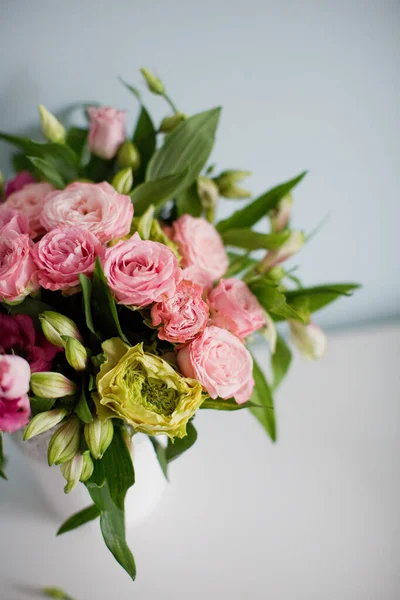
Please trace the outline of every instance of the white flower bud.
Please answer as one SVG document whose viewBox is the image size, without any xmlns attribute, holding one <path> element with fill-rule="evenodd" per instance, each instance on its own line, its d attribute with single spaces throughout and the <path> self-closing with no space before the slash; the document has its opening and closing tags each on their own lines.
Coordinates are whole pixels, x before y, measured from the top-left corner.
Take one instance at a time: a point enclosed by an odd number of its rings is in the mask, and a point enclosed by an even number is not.
<svg viewBox="0 0 400 600">
<path fill-rule="evenodd" d="M 77 371 L 84 371 L 86 368 L 88 360 L 88 354 L 86 349 L 80 341 L 72 337 L 66 336 L 62 336 L 62 339 L 65 344 L 65 354 L 67 361 L 72 368 Z"/>
<path fill-rule="evenodd" d="M 89 451 L 87 451 L 83 453 L 83 467 L 80 479 L 83 482 L 87 481 L 92 476 L 94 468 L 93 460 L 92 459 Z"/>
<path fill-rule="evenodd" d="M 291 341 L 305 358 L 310 359 L 318 359 L 324 356 L 327 348 L 327 338 L 325 334 L 319 326 L 312 322 L 307 325 L 304 325 L 296 321 L 289 321 Z"/>
<path fill-rule="evenodd" d="M 48 449 L 48 462 L 50 466 L 54 464 L 60 464 L 71 460 L 77 453 L 79 449 L 80 435 L 80 422 L 78 418 L 73 415 L 54 433 L 50 441 Z"/>
<path fill-rule="evenodd" d="M 218 186 L 219 192 L 223 197 L 233 199 L 242 199 L 251 197 L 251 192 L 236 185 L 238 182 L 251 175 L 252 172 L 236 170 L 228 170 L 221 173 L 215 180 L 216 185 Z"/>
<path fill-rule="evenodd" d="M 290 193 L 282 198 L 279 202 L 275 209 L 271 211 L 270 219 L 271 225 L 271 230 L 273 233 L 277 233 L 283 230 L 286 226 L 290 218 L 292 210 L 293 203 L 293 199 Z"/>
<path fill-rule="evenodd" d="M 60 373 L 54 372 L 38 372 L 31 375 L 30 383 L 32 391 L 35 395 L 44 398 L 60 398 L 64 396 L 72 395 L 76 392 L 77 388 L 76 384 Z"/>
<path fill-rule="evenodd" d="M 82 455 L 76 455 L 71 459 L 64 463 L 59 466 L 63 475 L 67 482 L 66 486 L 64 488 L 64 492 L 67 494 L 72 491 L 80 480 L 82 474 L 83 468 L 84 460 Z"/>
<path fill-rule="evenodd" d="M 39 105 L 38 107 L 40 118 L 42 131 L 47 140 L 51 142 L 59 143 L 61 144 L 65 143 L 66 137 L 66 132 L 64 127 L 52 113 L 46 109 L 43 105 Z"/>
<path fill-rule="evenodd" d="M 113 438 L 114 430 L 112 420 L 110 419 L 103 421 L 95 417 L 91 423 L 85 424 L 84 431 L 85 440 L 94 459 L 100 459 L 108 448 Z"/>
<path fill-rule="evenodd" d="M 26 428 L 24 434 L 23 439 L 28 440 L 33 437 L 45 432 L 52 428 L 61 422 L 68 413 L 68 410 L 62 408 L 52 410 L 43 412 L 42 412 L 33 417 Z"/>
<path fill-rule="evenodd" d="M 269 251 L 264 259 L 260 263 L 256 269 L 261 273 L 265 273 L 272 268 L 288 259 L 299 251 L 302 247 L 304 245 L 305 239 L 304 233 L 300 231 L 291 231 L 288 239 L 276 250 Z"/>
<path fill-rule="evenodd" d="M 38 316 L 41 324 L 42 330 L 47 340 L 54 345 L 63 348 L 65 344 L 60 336 L 69 336 L 82 341 L 82 339 L 76 324 L 72 320 L 65 316 L 54 311 L 45 311 Z"/>
</svg>

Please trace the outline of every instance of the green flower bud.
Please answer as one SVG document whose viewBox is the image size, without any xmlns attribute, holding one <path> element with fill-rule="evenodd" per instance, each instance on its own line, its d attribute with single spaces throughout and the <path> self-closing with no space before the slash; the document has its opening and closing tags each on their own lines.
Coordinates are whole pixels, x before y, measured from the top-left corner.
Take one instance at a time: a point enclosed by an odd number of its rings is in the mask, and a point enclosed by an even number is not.
<svg viewBox="0 0 400 600">
<path fill-rule="evenodd" d="M 149 90 L 155 94 L 161 95 L 165 93 L 165 87 L 161 80 L 153 74 L 146 68 L 142 67 L 140 70 L 147 84 Z"/>
<path fill-rule="evenodd" d="M 84 460 L 82 455 L 77 455 L 60 465 L 60 468 L 63 475 L 67 482 L 66 486 L 64 488 L 64 492 L 67 494 L 72 491 L 80 480 L 82 473 Z"/>
<path fill-rule="evenodd" d="M 72 320 L 65 316 L 54 311 L 45 311 L 38 316 L 41 324 L 42 330 L 47 340 L 54 345 L 62 348 L 66 345 L 60 336 L 65 336 L 72 337 L 82 342 L 82 339 L 76 324 Z"/>
<path fill-rule="evenodd" d="M 67 409 L 61 408 L 40 413 L 31 419 L 28 425 L 25 430 L 23 438 L 25 441 L 31 438 L 47 431 L 55 426 L 61 422 L 68 413 Z"/>
<path fill-rule="evenodd" d="M 88 354 L 86 349 L 80 341 L 72 337 L 66 336 L 62 336 L 62 339 L 65 344 L 65 354 L 67 361 L 72 368 L 77 371 L 84 371 L 86 368 L 88 360 Z"/>
<path fill-rule="evenodd" d="M 47 140 L 51 142 L 59 143 L 61 144 L 65 143 L 66 137 L 66 132 L 64 127 L 53 114 L 46 109 L 43 105 L 39 105 L 38 107 L 40 118 L 42 131 Z"/>
<path fill-rule="evenodd" d="M 268 272 L 268 276 L 269 278 L 274 280 L 275 281 L 279 281 L 284 277 L 285 273 L 285 271 L 283 267 L 277 266 L 275 267 L 274 267 Z"/>
<path fill-rule="evenodd" d="M 32 374 L 30 382 L 31 388 L 34 395 L 44 398 L 58 398 L 75 394 L 77 388 L 76 384 L 60 373 L 56 372 L 38 372 Z"/>
<path fill-rule="evenodd" d="M 93 460 L 92 459 L 89 451 L 85 451 L 83 454 L 83 467 L 80 479 L 83 482 L 87 481 L 92 476 L 94 468 Z"/>
<path fill-rule="evenodd" d="M 48 449 L 48 462 L 50 466 L 54 464 L 60 464 L 71 460 L 77 453 L 79 449 L 80 435 L 80 420 L 74 415 L 73 415 L 54 433 L 50 441 Z"/>
<path fill-rule="evenodd" d="M 101 420 L 95 417 L 91 423 L 85 424 L 84 431 L 85 440 L 94 459 L 100 459 L 108 448 L 113 438 L 114 430 L 112 420 L 101 421 Z"/>
<path fill-rule="evenodd" d="M 181 112 L 178 112 L 173 115 L 165 117 L 160 124 L 159 131 L 163 133 L 169 133 L 178 127 L 182 122 L 188 118 L 187 115 Z"/>
<path fill-rule="evenodd" d="M 121 194 L 128 194 L 132 188 L 133 182 L 133 173 L 132 168 L 126 167 L 118 172 L 114 177 L 112 181 L 112 184 L 116 191 Z"/>
<path fill-rule="evenodd" d="M 247 171 L 232 170 L 228 170 L 221 173 L 215 180 L 220 192 L 221 196 L 232 199 L 242 199 L 251 197 L 251 192 L 236 185 L 236 183 L 251 175 L 251 172 Z"/>
<path fill-rule="evenodd" d="M 141 161 L 139 151 L 136 145 L 129 141 L 125 141 L 120 147 L 117 154 L 118 165 L 122 168 L 130 167 L 134 172 L 139 168 Z"/>
<path fill-rule="evenodd" d="M 198 178 L 197 187 L 199 196 L 203 207 L 206 213 L 207 219 L 211 222 L 213 222 L 218 201 L 219 197 L 219 191 L 218 187 L 214 181 L 207 177 L 201 176 Z"/>
<path fill-rule="evenodd" d="M 150 205 L 146 211 L 138 220 L 137 226 L 137 230 L 142 240 L 149 240 L 151 232 L 152 222 L 153 222 L 155 209 L 153 205 Z"/>
</svg>

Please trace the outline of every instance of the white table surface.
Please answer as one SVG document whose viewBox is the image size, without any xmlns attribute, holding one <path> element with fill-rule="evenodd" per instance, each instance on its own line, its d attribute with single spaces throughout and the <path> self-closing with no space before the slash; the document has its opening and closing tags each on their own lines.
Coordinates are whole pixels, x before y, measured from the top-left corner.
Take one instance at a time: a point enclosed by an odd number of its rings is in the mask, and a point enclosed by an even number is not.
<svg viewBox="0 0 400 600">
<path fill-rule="evenodd" d="M 193 449 L 170 466 L 171 483 L 153 515 L 127 531 L 138 567 L 138 578 L 133 584 L 103 545 L 97 522 L 56 539 L 57 522 L 49 515 L 42 497 L 16 447 L 7 444 L 9 482 L 0 481 L 0 600 L 32 600 L 39 597 L 33 590 L 46 585 L 62 586 L 77 600 L 201 600 L 275 599 L 280 600 L 392 600 L 400 598 L 400 374 L 400 325 L 331 335 L 328 356 L 317 364 L 296 359 L 276 398 L 279 433 L 279 443 L 272 445 L 257 422 L 247 412 L 227 413 L 200 411 L 195 423 L 200 437 Z"/>
</svg>

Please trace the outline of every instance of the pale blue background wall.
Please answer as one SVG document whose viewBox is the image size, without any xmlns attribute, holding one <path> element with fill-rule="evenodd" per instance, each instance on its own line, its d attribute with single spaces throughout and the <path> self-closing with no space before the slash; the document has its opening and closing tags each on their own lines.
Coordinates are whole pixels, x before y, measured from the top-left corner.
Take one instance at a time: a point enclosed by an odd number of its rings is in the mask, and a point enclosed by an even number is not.
<svg viewBox="0 0 400 600">
<path fill-rule="evenodd" d="M 292 1 L 248 0 L 244 2 L 220 0 L 188 1 L 84 0 L 0 0 L 1 83 L 0 130 L 24 132 L 36 122 L 36 104 L 43 103 L 55 113 L 73 102 L 97 99 L 135 113 L 135 103 L 115 79 L 118 74 L 131 81 L 140 81 L 136 70 L 144 64 L 158 71 L 182 110 L 192 113 L 222 103 L 224 111 L 214 158 L 220 167 L 252 168 L 251 186 L 256 194 L 306 168 L 311 172 L 296 194 L 296 224 L 310 230 L 330 212 L 330 221 L 300 256 L 304 281 L 359 280 L 365 288 L 350 302 L 344 300 L 321 314 L 318 320 L 324 326 L 339 326 L 400 316 L 400 282 L 398 262 L 398 234 L 400 211 L 397 184 L 400 150 L 398 99 L 400 95 L 399 49 L 400 5 L 395 1 Z M 160 119 L 166 111 L 161 99 L 151 98 L 149 103 Z M 4 171 L 9 150 L 1 143 L 0 162 Z"/>
</svg>

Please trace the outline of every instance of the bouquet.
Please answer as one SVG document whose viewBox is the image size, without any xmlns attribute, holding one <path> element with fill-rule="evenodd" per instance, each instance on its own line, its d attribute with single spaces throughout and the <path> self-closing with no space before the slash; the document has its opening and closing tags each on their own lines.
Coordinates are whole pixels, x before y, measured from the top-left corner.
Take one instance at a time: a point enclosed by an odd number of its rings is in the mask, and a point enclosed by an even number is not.
<svg viewBox="0 0 400 600">
<path fill-rule="evenodd" d="M 137 90 L 125 83 L 141 106 L 133 135 L 126 134 L 125 113 L 110 107 L 83 106 L 89 126 L 65 128 L 44 106 L 39 107 L 44 143 L 3 133 L 0 138 L 19 148 L 12 161 L 18 174 L 2 186 L 0 214 L 0 432 L 13 433 L 22 428 L 25 441 L 51 430 L 48 448 L 48 465 L 58 465 L 65 479 L 65 493 L 69 493 L 82 481 L 93 504 L 62 524 L 61 534 L 98 517 L 106 546 L 133 580 L 136 574 L 135 560 L 126 542 L 124 512 L 125 493 L 135 483 L 132 438 L 137 432 L 148 435 L 165 476 L 170 463 L 196 443 L 195 415 L 198 410 L 249 410 L 275 442 L 276 428 L 273 394 L 288 371 L 292 355 L 278 322 L 288 322 L 291 343 L 308 358 L 320 358 L 326 349 L 326 336 L 312 320 L 313 313 L 340 297 L 350 295 L 357 285 L 345 283 L 304 287 L 295 272 L 285 264 L 308 241 L 303 232 L 291 228 L 292 190 L 304 179 L 304 172 L 248 202 L 229 217 L 214 224 L 219 198 L 246 199 L 252 195 L 239 184 L 250 173 L 240 170 L 217 171 L 208 163 L 220 115 L 219 107 L 189 117 L 177 109 L 159 78 L 142 68 L 148 89 L 166 100 L 172 112 L 156 127 Z M 269 345 L 270 373 L 268 380 L 248 349 L 254 336 L 263 336 Z M 5 479 L 3 450 L 0 443 L 0 475 Z M 270 223 L 268 228 L 253 229 L 263 219 Z"/>
</svg>

